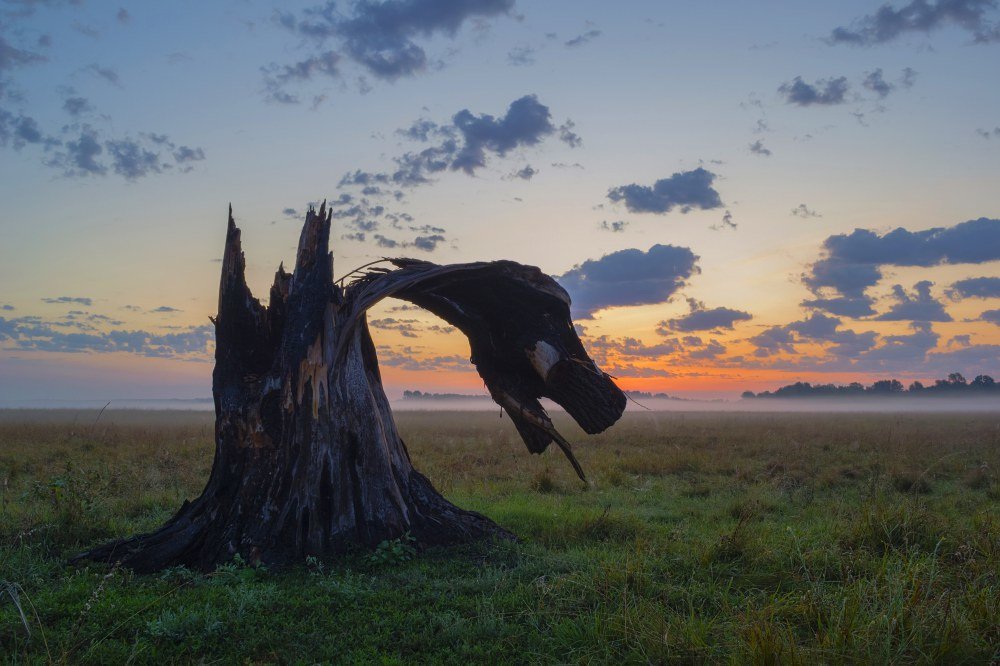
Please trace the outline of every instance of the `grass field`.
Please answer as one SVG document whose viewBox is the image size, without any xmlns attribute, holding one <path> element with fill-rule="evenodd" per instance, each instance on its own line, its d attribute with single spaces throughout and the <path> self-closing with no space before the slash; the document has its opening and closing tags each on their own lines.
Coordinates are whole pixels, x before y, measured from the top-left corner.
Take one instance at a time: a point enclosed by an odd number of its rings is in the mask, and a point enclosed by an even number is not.
<svg viewBox="0 0 1000 666">
<path fill-rule="evenodd" d="M 885 415 L 631 413 L 603 436 L 585 437 L 557 415 L 557 426 L 570 436 L 594 485 L 584 488 L 557 450 L 530 457 L 508 421 L 490 413 L 403 412 L 396 418 L 415 463 L 451 501 L 486 514 L 521 537 L 521 543 L 414 552 L 404 540 L 378 550 L 284 571 L 266 571 L 237 562 L 204 575 L 177 568 L 149 577 L 99 566 L 72 567 L 65 559 L 86 545 L 156 527 L 203 487 L 212 463 L 211 413 L 106 412 L 95 425 L 96 413 L 0 411 L 0 660 L 12 663 L 319 662 L 468 663 L 582 662 L 883 663 L 887 662 L 996 663 L 1000 656 L 1000 415 Z"/>
</svg>

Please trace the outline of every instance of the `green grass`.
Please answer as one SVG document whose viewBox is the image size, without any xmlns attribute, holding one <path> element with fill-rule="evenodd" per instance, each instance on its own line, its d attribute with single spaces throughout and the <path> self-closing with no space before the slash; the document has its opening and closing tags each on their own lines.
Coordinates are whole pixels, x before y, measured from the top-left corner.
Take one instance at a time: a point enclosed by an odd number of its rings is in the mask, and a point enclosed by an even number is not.
<svg viewBox="0 0 1000 666">
<path fill-rule="evenodd" d="M 521 537 L 521 542 L 411 552 L 405 539 L 373 553 L 357 553 L 284 571 L 267 571 L 236 562 L 205 575 L 175 568 L 150 577 L 95 565 L 71 567 L 65 558 L 91 544 L 156 527 L 202 488 L 212 464 L 211 414 L 108 412 L 95 424 L 95 414 L 64 412 L 0 412 L 0 660 L 13 663 L 316 662 L 449 663 L 602 662 L 859 663 L 990 663 L 1000 659 L 1000 417 L 987 415 L 630 414 L 608 433 L 587 439 L 557 415 L 557 425 L 570 435 L 594 486 L 583 488 L 558 450 L 530 457 L 508 421 L 492 413 L 398 413 L 397 420 L 414 462 L 453 502 L 486 514 Z"/>
</svg>

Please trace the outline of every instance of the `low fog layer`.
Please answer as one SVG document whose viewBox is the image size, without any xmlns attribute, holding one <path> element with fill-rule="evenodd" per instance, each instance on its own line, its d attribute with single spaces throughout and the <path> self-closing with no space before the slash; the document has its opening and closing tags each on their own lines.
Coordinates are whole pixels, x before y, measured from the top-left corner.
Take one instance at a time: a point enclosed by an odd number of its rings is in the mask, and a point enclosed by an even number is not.
<svg viewBox="0 0 1000 666">
<path fill-rule="evenodd" d="M 899 413 L 994 412 L 1000 415 L 1000 396 L 955 398 L 935 397 L 901 398 L 817 398 L 749 400 L 685 400 L 650 398 L 629 401 L 626 411 L 687 412 L 834 412 Z M 486 396 L 470 396 L 461 398 L 417 399 L 399 399 L 391 401 L 392 409 L 399 411 L 499 411 L 500 407 Z M 197 411 L 214 411 L 213 400 L 207 399 L 112 399 L 109 409 L 164 411 L 174 410 Z M 108 400 L 26 400 L 0 402 L 0 409 L 47 409 L 100 410 Z M 548 411 L 562 411 L 560 406 L 544 398 L 542 402 Z"/>
<path fill-rule="evenodd" d="M 764 400 L 683 400 L 656 398 L 629 400 L 626 411 L 689 412 L 843 412 L 898 413 L 995 412 L 1000 414 L 1000 396 L 952 398 L 882 398 L 863 397 L 855 399 L 849 398 L 768 399 Z M 486 397 L 471 397 L 465 398 L 450 398 L 415 400 L 411 399 L 394 400 L 391 404 L 395 411 L 499 411 L 500 407 Z M 546 399 L 541 400 L 547 411 L 562 411 L 558 405 Z"/>
</svg>

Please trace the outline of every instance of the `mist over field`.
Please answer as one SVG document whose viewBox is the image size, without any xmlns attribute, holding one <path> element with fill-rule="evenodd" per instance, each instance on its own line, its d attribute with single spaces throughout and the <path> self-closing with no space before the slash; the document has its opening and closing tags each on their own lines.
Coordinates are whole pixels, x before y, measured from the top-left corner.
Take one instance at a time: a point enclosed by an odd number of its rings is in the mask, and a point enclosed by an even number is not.
<svg viewBox="0 0 1000 666">
<path fill-rule="evenodd" d="M 963 398 L 938 397 L 842 398 L 759 399 L 711 400 L 648 398 L 629 400 L 626 412 L 688 412 L 819 413 L 1000 413 L 1000 396 L 983 396 Z M 394 411 L 488 412 L 500 412 L 500 407 L 486 396 L 471 396 L 437 399 L 397 399 L 390 402 Z M 212 399 L 112 400 L 107 409 L 114 411 L 127 410 L 140 412 L 151 411 L 214 411 Z M 21 410 L 62 411 L 68 410 L 96 415 L 106 404 L 108 400 L 26 400 L 0 402 L 0 412 L 16 413 Z M 542 404 L 549 413 L 564 411 L 562 407 L 548 399 L 541 399 Z"/>
</svg>

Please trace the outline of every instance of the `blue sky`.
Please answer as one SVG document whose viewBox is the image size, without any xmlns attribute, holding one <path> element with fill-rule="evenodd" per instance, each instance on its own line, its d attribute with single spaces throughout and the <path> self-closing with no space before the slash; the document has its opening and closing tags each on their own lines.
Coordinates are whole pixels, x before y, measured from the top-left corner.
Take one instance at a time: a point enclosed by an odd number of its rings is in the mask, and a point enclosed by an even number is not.
<svg viewBox="0 0 1000 666">
<path fill-rule="evenodd" d="M 211 364 L 211 329 L 227 205 L 231 202 L 243 231 L 251 287 L 263 294 L 279 261 L 289 260 L 308 203 L 336 200 L 335 267 L 338 276 L 376 257 L 406 255 L 443 262 L 507 258 L 539 266 L 568 285 L 591 352 L 629 388 L 725 396 L 791 382 L 1000 372 L 1000 226 L 996 184 L 1000 178 L 1000 8 L 991 0 L 810 3 L 668 2 L 533 2 L 506 0 L 412 0 L 324 3 L 205 2 L 125 3 L 0 0 L 0 399 L 135 395 L 163 397 L 208 395 Z M 464 340 L 428 315 L 388 305 L 371 314 L 390 393 L 407 388 L 462 390 L 478 387 Z"/>
</svg>

